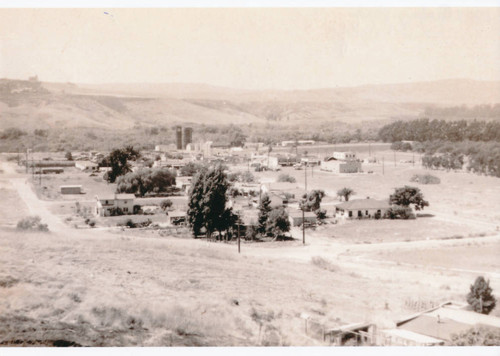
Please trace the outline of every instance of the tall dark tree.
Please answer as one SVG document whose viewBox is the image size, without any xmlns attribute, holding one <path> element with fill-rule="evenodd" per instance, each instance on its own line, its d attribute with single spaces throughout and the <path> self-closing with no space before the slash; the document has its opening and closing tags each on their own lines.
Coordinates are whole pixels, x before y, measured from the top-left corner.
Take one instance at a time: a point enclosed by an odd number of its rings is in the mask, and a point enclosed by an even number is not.
<svg viewBox="0 0 500 356">
<path fill-rule="evenodd" d="M 194 237 L 199 236 L 204 225 L 203 208 L 203 201 L 204 189 L 206 170 L 201 170 L 193 177 L 192 185 L 189 194 L 188 208 L 187 212 L 188 222 L 192 230 Z"/>
<path fill-rule="evenodd" d="M 269 214 L 272 210 L 271 205 L 271 201 L 268 195 L 264 194 L 261 198 L 258 208 L 259 210 L 257 231 L 261 234 L 267 233 L 266 232 L 266 226 Z"/>
<path fill-rule="evenodd" d="M 211 237 L 213 232 L 217 231 L 220 238 L 223 231 L 227 231 L 233 227 L 237 220 L 237 216 L 232 211 L 232 209 L 227 207 L 229 183 L 223 167 L 219 164 L 206 171 L 202 170 L 195 176 L 190 194 L 188 206 L 188 220 L 195 236 L 199 235 L 203 227 L 205 229 L 207 237 Z"/>
<path fill-rule="evenodd" d="M 396 188 L 394 194 L 390 195 L 390 204 L 393 204 L 405 207 L 409 207 L 411 205 L 415 206 L 415 210 L 422 210 L 425 206 L 429 206 L 429 202 L 425 201 L 422 193 L 418 187 L 405 186 L 401 188 Z"/>
<path fill-rule="evenodd" d="M 492 294 L 492 289 L 489 285 L 489 279 L 487 282 L 482 275 L 476 278 L 476 279 L 473 285 L 470 286 L 470 291 L 467 296 L 467 301 L 476 312 L 484 314 L 488 314 L 495 308 L 496 304 L 496 298 Z"/>
</svg>

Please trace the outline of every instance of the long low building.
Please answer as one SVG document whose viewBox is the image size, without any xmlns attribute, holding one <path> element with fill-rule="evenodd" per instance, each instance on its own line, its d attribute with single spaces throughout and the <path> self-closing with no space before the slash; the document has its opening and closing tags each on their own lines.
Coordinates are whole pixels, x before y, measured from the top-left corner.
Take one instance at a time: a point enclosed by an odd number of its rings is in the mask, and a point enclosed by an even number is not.
<svg viewBox="0 0 500 356">
<path fill-rule="evenodd" d="M 347 218 L 368 218 L 383 217 L 388 210 L 391 206 L 387 200 L 379 200 L 367 198 L 365 199 L 356 199 L 352 200 L 336 205 L 336 212 L 341 215 Z"/>
</svg>

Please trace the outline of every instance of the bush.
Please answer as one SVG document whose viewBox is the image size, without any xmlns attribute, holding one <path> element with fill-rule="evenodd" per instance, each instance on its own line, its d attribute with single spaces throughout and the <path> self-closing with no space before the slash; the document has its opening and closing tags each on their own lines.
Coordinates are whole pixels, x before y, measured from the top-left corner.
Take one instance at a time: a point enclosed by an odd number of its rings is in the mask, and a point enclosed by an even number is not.
<svg viewBox="0 0 500 356">
<path fill-rule="evenodd" d="M 296 181 L 296 179 L 288 174 L 280 174 L 277 181 L 280 182 L 284 182 L 295 183 Z"/>
<path fill-rule="evenodd" d="M 41 218 L 38 216 L 31 216 L 24 218 L 17 223 L 17 228 L 18 230 L 33 231 L 39 231 L 48 232 L 48 228 L 47 224 L 42 224 L 41 222 Z"/>
<path fill-rule="evenodd" d="M 467 296 L 467 301 L 474 311 L 484 314 L 488 314 L 495 308 L 496 304 L 496 299 L 492 294 L 492 290 L 489 285 L 489 281 L 486 281 L 483 276 L 478 276 L 473 285 L 470 286 L 470 291 Z"/>
<path fill-rule="evenodd" d="M 395 219 L 415 219 L 416 217 L 411 208 L 409 207 L 395 206 L 388 209 L 384 216 L 384 218 Z"/>
<path fill-rule="evenodd" d="M 417 174 L 416 174 L 412 176 L 410 180 L 411 182 L 415 182 L 423 184 L 440 184 L 440 180 L 438 177 L 428 174 L 421 175 Z"/>
<path fill-rule="evenodd" d="M 477 328 L 472 328 L 459 334 L 453 334 L 451 338 L 451 342 L 452 346 L 500 346 L 500 331 L 496 330 L 492 328 L 484 327 Z"/>
<path fill-rule="evenodd" d="M 169 199 L 164 199 L 166 200 L 162 200 L 160 204 L 161 209 L 165 211 L 173 206 L 173 202 Z"/>
</svg>

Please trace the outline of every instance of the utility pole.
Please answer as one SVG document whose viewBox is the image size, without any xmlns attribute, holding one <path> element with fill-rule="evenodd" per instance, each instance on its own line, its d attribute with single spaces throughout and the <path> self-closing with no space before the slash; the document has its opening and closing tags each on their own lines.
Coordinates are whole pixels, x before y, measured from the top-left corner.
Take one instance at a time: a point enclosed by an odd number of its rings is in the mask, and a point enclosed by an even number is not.
<svg viewBox="0 0 500 356">
<path fill-rule="evenodd" d="M 369 158 L 371 155 L 371 143 L 369 143 Z"/>
<path fill-rule="evenodd" d="M 237 227 L 238 236 L 237 234 L 238 240 L 238 253 L 240 253 L 240 221 L 238 216 L 238 229 Z"/>
<path fill-rule="evenodd" d="M 307 195 L 307 164 L 304 165 L 305 179 L 305 189 Z"/>
<path fill-rule="evenodd" d="M 415 154 L 413 150 L 413 152 L 412 165 L 415 166 Z"/>
<path fill-rule="evenodd" d="M 394 149 L 393 153 L 394 151 L 394 166 L 396 166 L 396 152 Z"/>
<path fill-rule="evenodd" d="M 38 171 L 39 175 L 39 184 L 41 188 L 42 182 L 42 168 L 40 164 L 39 169 L 39 173 Z"/>
<path fill-rule="evenodd" d="M 301 204 L 303 205 L 301 210 L 302 210 L 302 224 L 303 240 L 303 245 L 305 245 L 305 220 L 304 205 L 306 204 Z"/>
<path fill-rule="evenodd" d="M 383 176 L 385 173 L 385 158 L 383 155 L 382 160 L 383 166 L 382 164 Z"/>
<path fill-rule="evenodd" d="M 26 173 L 28 173 L 28 164 L 29 154 L 29 150 L 27 147 L 26 152 L 26 158 L 25 163 Z"/>
</svg>

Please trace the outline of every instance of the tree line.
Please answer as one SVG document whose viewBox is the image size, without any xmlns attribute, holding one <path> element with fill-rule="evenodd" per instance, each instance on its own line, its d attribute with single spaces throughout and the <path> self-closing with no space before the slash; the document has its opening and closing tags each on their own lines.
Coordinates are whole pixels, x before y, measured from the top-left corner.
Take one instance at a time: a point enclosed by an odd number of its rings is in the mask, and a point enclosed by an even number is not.
<svg viewBox="0 0 500 356">
<path fill-rule="evenodd" d="M 477 120 L 471 121 L 462 120 L 454 121 L 436 120 L 438 119 L 431 120 L 427 118 L 417 119 L 418 120 L 404 121 L 400 120 L 384 126 L 378 132 L 379 139 L 385 142 L 410 141 L 416 141 L 421 142 L 438 140 L 443 141 L 459 142 L 467 140 L 472 141 L 493 141 L 500 142 L 500 122 L 494 121 L 481 121 Z"/>
</svg>

